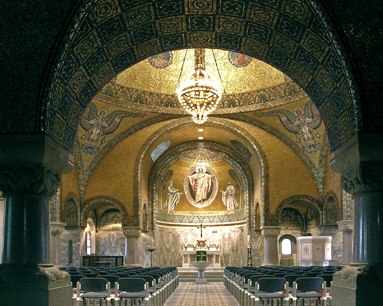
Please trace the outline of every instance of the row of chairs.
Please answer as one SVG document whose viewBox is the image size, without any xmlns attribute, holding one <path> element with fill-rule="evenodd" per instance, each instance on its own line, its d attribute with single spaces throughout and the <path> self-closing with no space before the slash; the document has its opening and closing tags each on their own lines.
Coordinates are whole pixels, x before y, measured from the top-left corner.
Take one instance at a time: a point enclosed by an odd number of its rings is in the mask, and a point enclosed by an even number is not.
<svg viewBox="0 0 383 306">
<path fill-rule="evenodd" d="M 130 305 L 162 306 L 170 295 L 172 294 L 179 284 L 179 277 L 177 268 L 173 267 L 150 269 L 141 269 L 139 273 L 130 275 L 102 274 L 95 276 L 71 274 L 72 286 L 75 286 L 73 294 L 74 299 L 79 306 L 91 302 L 95 303 L 96 301 L 101 305 L 126 305 L 129 301 Z"/>
<path fill-rule="evenodd" d="M 331 296 L 330 292 L 332 280 L 332 274 L 329 273 L 325 274 L 321 271 L 323 277 L 319 274 L 315 276 L 310 276 L 306 275 L 302 272 L 298 274 L 298 269 L 294 271 L 288 270 L 281 272 L 284 268 L 264 267 L 257 269 L 253 267 L 226 267 L 224 273 L 224 283 L 229 292 L 235 297 L 241 306 L 245 306 L 264 305 L 265 302 L 277 301 L 280 305 L 297 305 L 297 302 L 307 300 L 312 301 L 317 305 L 331 305 Z M 288 274 L 293 272 L 297 274 Z"/>
</svg>

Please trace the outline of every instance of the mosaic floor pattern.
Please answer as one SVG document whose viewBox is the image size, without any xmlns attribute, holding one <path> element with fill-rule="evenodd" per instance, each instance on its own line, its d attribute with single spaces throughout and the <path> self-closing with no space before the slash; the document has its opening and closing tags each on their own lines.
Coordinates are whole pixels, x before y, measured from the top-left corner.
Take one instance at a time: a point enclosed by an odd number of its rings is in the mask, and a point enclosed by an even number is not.
<svg viewBox="0 0 383 306">
<path fill-rule="evenodd" d="M 239 306 L 238 302 L 231 295 L 224 286 L 222 282 L 212 282 L 205 284 L 197 284 L 193 282 L 180 282 L 180 283 L 176 290 L 169 298 L 166 302 L 164 306 Z"/>
</svg>

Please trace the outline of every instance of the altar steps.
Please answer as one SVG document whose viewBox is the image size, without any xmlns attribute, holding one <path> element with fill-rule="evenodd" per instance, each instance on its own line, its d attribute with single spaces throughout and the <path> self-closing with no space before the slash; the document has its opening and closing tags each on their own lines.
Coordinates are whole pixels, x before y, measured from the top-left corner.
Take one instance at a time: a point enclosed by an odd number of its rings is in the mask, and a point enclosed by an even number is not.
<svg viewBox="0 0 383 306">
<path fill-rule="evenodd" d="M 208 267 L 206 271 L 204 272 L 204 276 L 207 280 L 209 282 L 223 282 L 223 276 L 224 268 L 222 267 Z M 180 282 L 195 282 L 195 281 L 197 277 L 197 271 L 193 268 L 178 267 L 179 276 Z"/>
</svg>

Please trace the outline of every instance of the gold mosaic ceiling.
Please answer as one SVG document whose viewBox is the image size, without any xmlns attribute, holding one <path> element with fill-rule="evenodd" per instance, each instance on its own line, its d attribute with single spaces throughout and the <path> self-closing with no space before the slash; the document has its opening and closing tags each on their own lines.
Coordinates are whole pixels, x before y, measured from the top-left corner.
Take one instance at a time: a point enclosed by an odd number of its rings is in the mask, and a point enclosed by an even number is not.
<svg viewBox="0 0 383 306">
<path fill-rule="evenodd" d="M 255 110 L 266 109 L 296 101 L 306 96 L 301 88 L 284 74 L 275 68 L 263 62 L 239 53 L 214 49 L 206 49 L 206 70 L 215 76 L 223 88 L 223 98 L 215 113 L 232 113 Z M 106 85 L 98 96 L 100 100 L 121 106 L 138 108 L 163 113 L 184 113 L 177 99 L 176 90 L 179 85 L 188 75 L 194 71 L 194 49 L 185 49 L 176 51 L 162 53 L 144 60 L 120 73 L 112 82 Z"/>
<path fill-rule="evenodd" d="M 225 94 L 232 94 L 257 90 L 264 88 L 272 87 L 285 82 L 284 74 L 271 66 L 261 61 L 243 56 L 237 53 L 219 50 L 207 49 L 205 53 L 206 55 L 206 69 L 220 80 L 223 86 Z M 175 94 L 179 81 L 183 81 L 190 72 L 194 71 L 194 49 L 172 51 L 170 56 L 164 55 L 162 61 L 160 57 L 153 57 L 154 61 L 150 59 L 142 61 L 118 75 L 117 82 L 123 86 L 138 89 L 144 89 L 152 92 L 168 94 Z"/>
</svg>

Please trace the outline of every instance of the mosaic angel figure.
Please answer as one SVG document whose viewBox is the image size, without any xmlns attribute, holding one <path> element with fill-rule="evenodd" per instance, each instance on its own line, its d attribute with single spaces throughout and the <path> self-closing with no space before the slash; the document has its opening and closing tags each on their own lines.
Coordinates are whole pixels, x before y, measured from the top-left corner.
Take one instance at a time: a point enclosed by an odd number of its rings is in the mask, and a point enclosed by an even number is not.
<svg viewBox="0 0 383 306">
<path fill-rule="evenodd" d="M 97 147 L 105 142 L 105 137 L 108 135 L 113 133 L 119 126 L 123 117 L 142 117 L 142 114 L 135 113 L 124 111 L 118 110 L 113 112 L 109 114 L 107 110 L 103 109 L 97 110 L 96 106 L 92 103 L 90 103 L 83 114 L 80 121 L 80 126 L 87 132 L 80 138 L 84 140 L 85 144 L 83 148 L 86 152 L 91 154 L 97 152 Z"/>
<path fill-rule="evenodd" d="M 309 153 L 313 153 L 320 149 L 320 144 L 317 140 L 321 135 L 315 131 L 320 125 L 322 122 L 318 109 L 315 106 L 312 101 L 307 102 L 305 105 L 303 110 L 301 107 L 295 107 L 293 113 L 287 110 L 281 109 L 267 113 L 266 116 L 277 116 L 284 127 L 290 132 L 296 134 L 297 142 L 301 143 L 305 151 Z"/>
</svg>

